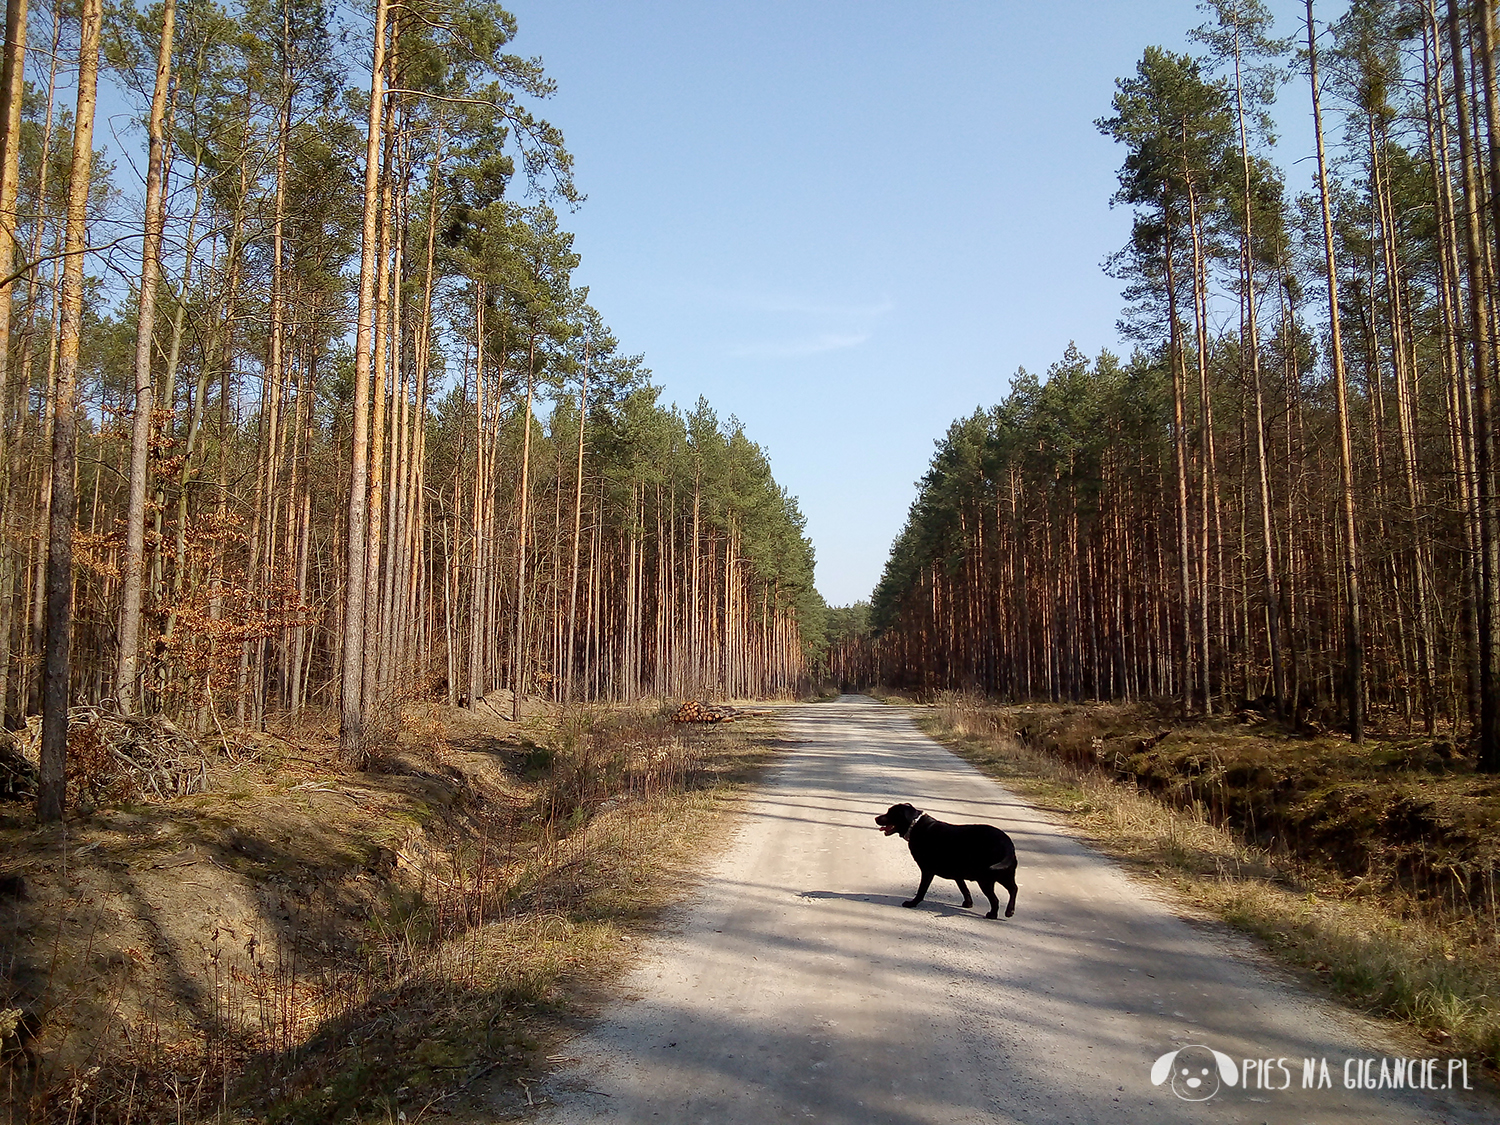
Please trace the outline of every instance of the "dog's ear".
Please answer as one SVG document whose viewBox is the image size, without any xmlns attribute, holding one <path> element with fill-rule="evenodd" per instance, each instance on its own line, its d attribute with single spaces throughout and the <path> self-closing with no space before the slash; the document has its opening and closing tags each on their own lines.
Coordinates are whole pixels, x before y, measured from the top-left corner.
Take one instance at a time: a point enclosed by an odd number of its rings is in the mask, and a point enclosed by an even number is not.
<svg viewBox="0 0 1500 1125">
<path fill-rule="evenodd" d="M 1170 1073 L 1178 1051 L 1175 1050 L 1162 1055 L 1154 1062 L 1150 1074 L 1151 1083 L 1155 1086 L 1160 1085 L 1165 1081 Z"/>
<path fill-rule="evenodd" d="M 1235 1086 L 1238 1082 L 1238 1072 L 1236 1063 L 1231 1057 L 1217 1050 L 1211 1050 L 1217 1064 L 1221 1079 L 1229 1086 Z"/>
</svg>

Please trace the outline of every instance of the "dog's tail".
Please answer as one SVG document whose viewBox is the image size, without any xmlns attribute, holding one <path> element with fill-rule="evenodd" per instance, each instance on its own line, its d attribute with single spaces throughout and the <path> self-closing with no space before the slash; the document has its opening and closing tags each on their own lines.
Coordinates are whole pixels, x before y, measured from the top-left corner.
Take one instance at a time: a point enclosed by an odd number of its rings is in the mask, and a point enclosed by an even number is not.
<svg viewBox="0 0 1500 1125">
<path fill-rule="evenodd" d="M 1017 868 L 1017 859 L 1013 856 L 1007 859 L 999 861 L 991 865 L 989 870 L 1000 872 L 1006 872 Z"/>
</svg>

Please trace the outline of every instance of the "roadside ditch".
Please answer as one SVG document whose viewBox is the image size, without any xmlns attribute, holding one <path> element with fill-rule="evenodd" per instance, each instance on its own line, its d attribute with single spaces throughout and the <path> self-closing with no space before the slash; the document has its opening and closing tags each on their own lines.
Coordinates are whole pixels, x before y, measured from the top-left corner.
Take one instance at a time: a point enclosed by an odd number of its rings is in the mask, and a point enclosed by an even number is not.
<svg viewBox="0 0 1500 1125">
<path fill-rule="evenodd" d="M 414 1122 L 507 1100 L 523 1107 L 548 1054 L 626 966 L 650 922 L 692 884 L 694 861 L 719 811 L 782 750 L 771 714 L 707 726 L 671 723 L 669 710 L 568 710 L 510 723 L 477 710 L 407 707 L 399 732 L 364 771 L 339 764 L 332 719 L 314 716 L 270 733 L 234 732 L 195 749 L 181 730 L 112 732 L 110 747 L 139 762 L 149 741 L 166 764 L 143 773 L 104 769 L 83 752 L 69 780 L 71 818 L 60 828 L 36 829 L 19 770 L 0 798 L 0 1119 L 4 1123 L 240 1121 L 295 1125 L 340 1121 Z M 106 738 L 84 719 L 77 744 L 99 757 Z"/>
</svg>

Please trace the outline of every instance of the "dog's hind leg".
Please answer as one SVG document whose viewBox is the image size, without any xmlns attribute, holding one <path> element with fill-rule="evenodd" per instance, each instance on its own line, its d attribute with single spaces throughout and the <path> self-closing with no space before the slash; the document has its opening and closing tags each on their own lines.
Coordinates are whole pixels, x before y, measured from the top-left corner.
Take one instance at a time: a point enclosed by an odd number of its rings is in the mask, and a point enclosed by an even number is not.
<svg viewBox="0 0 1500 1125">
<path fill-rule="evenodd" d="M 902 903 L 902 907 L 914 907 L 922 902 L 933 878 L 933 873 L 924 870 L 918 890 L 913 898 Z"/>
<path fill-rule="evenodd" d="M 977 879 L 976 881 L 990 903 L 991 909 L 984 917 L 994 919 L 998 917 L 999 901 L 994 889 L 996 881 L 992 878 Z"/>
<path fill-rule="evenodd" d="M 1009 901 L 1005 912 L 1006 918 L 1014 915 L 1017 892 L 1017 885 L 1015 879 L 1016 868 L 1012 868 L 996 878 L 998 882 L 1009 891 Z"/>
<path fill-rule="evenodd" d="M 973 900 L 965 880 L 961 879 L 954 879 L 963 897 L 962 905 L 967 908 L 973 906 Z"/>
</svg>

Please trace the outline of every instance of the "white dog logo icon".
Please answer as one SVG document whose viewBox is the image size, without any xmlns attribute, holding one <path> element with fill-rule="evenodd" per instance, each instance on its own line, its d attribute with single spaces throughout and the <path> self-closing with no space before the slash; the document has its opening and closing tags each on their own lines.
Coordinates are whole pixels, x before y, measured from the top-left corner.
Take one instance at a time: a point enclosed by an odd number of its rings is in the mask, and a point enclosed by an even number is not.
<svg viewBox="0 0 1500 1125">
<path fill-rule="evenodd" d="M 1191 1101 L 1205 1101 L 1213 1097 L 1220 1089 L 1220 1082 L 1233 1087 L 1238 1081 L 1237 1067 L 1233 1059 L 1223 1053 L 1199 1044 L 1190 1044 L 1162 1055 L 1153 1064 L 1150 1075 L 1152 1084 L 1160 1086 L 1170 1075 L 1172 1092 L 1180 1099 Z"/>
</svg>

